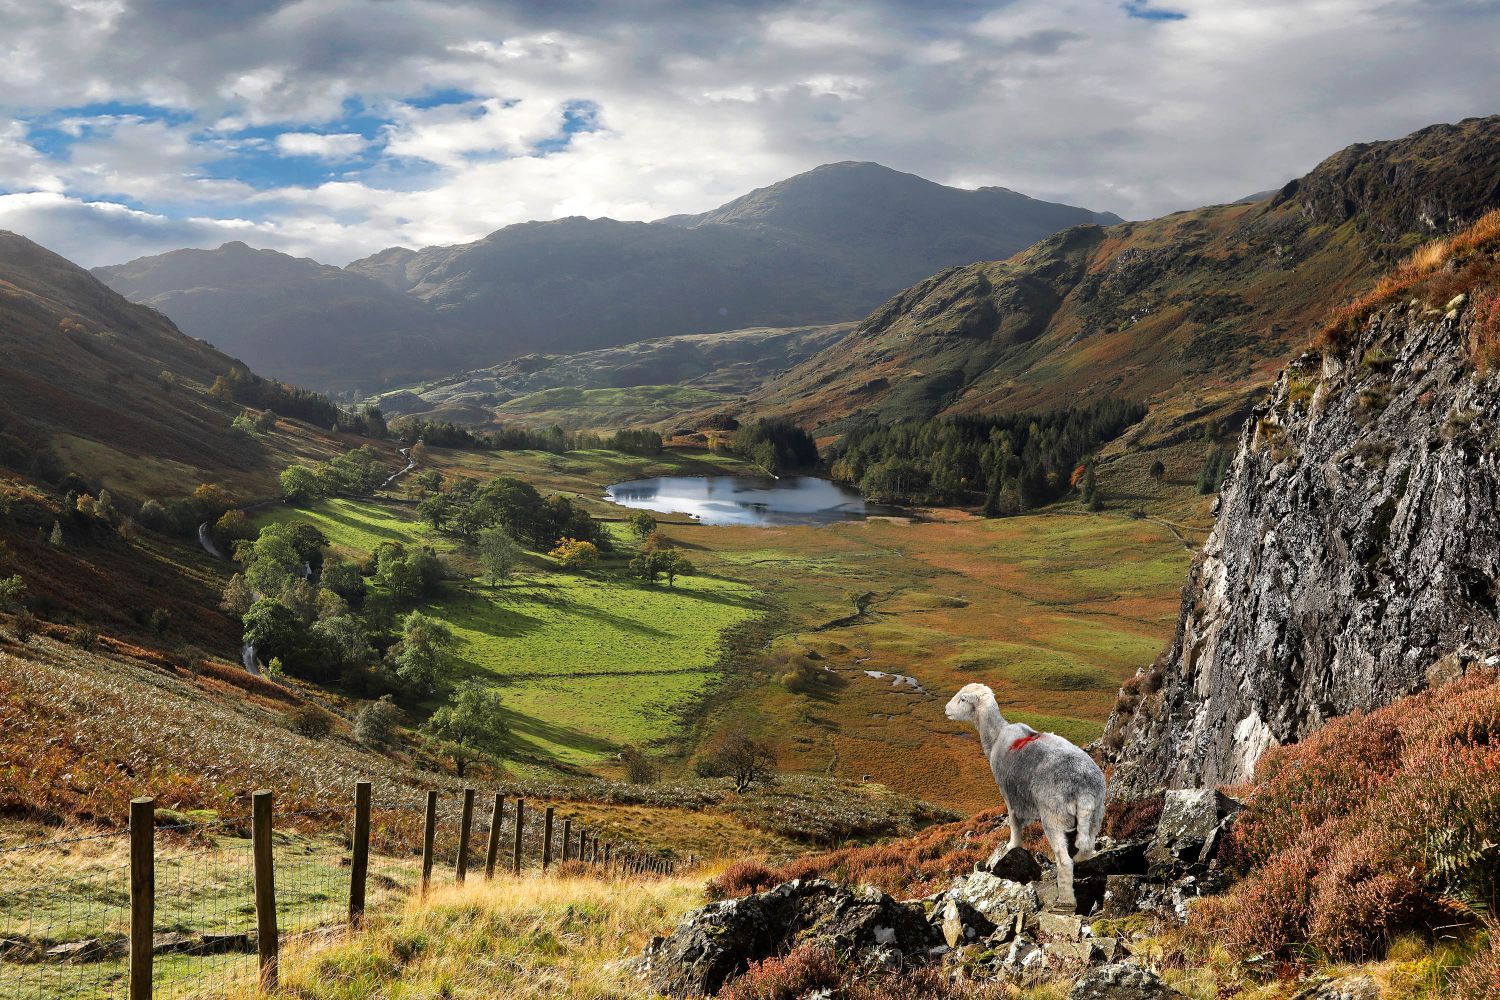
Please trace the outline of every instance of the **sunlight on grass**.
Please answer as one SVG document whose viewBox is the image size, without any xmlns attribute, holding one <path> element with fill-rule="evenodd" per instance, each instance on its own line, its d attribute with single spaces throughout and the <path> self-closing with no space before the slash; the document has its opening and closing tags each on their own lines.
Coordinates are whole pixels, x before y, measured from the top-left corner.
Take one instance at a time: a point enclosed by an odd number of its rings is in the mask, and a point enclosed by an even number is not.
<svg viewBox="0 0 1500 1000">
<path fill-rule="evenodd" d="M 284 956 L 280 996 L 311 1000 L 363 1000 L 374 996 L 391 998 L 444 997 L 454 1000 L 487 1000 L 499 996 L 529 1000 L 629 1000 L 655 995 L 621 960 L 638 954 L 652 936 L 672 926 L 682 914 L 702 901 L 702 875 L 627 883 L 581 878 L 510 878 L 435 891 L 426 903 L 413 902 L 402 914 L 378 923 L 367 933 L 321 948 Z M 234 996 L 249 1000 L 256 994 L 248 989 Z"/>
</svg>

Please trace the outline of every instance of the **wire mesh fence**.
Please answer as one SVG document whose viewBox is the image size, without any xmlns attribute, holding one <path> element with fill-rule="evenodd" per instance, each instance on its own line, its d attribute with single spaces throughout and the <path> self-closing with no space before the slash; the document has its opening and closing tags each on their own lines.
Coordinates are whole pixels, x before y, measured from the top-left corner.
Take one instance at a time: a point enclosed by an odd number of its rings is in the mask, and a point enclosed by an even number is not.
<svg viewBox="0 0 1500 1000">
<path fill-rule="evenodd" d="M 356 929 L 366 920 L 398 911 L 412 896 L 455 882 L 558 869 L 563 865 L 629 876 L 671 872 L 672 862 L 623 843 L 606 845 L 556 809 L 497 793 L 412 797 L 409 792 L 377 796 L 365 785 L 346 806 L 276 814 L 269 793 L 257 793 L 255 814 L 163 825 L 148 799 L 133 804 L 132 829 L 0 848 L 0 1000 L 119 997 L 194 1000 L 242 993 L 246 982 L 272 983 L 282 947 L 298 947 Z"/>
<path fill-rule="evenodd" d="M 125 978 L 129 923 L 129 876 L 128 841 L 123 832 L 58 840 L 9 848 L 0 853 L 0 997 L 22 1000 L 119 996 Z"/>
</svg>

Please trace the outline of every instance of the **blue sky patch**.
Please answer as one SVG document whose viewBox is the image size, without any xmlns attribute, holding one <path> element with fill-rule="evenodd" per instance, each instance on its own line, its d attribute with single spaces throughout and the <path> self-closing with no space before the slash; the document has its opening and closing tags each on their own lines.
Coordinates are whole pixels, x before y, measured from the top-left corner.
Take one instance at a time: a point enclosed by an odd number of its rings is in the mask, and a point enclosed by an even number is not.
<svg viewBox="0 0 1500 1000">
<path fill-rule="evenodd" d="M 141 121 L 179 125 L 192 121 L 192 115 L 185 111 L 152 105 L 121 102 L 103 102 L 56 109 L 26 120 L 28 143 L 44 156 L 56 160 L 66 159 L 75 143 L 99 136 L 114 126 L 114 119 L 137 119 Z"/>
<path fill-rule="evenodd" d="M 574 135 L 598 131 L 601 127 L 599 123 L 600 106 L 591 100 L 576 100 L 568 102 L 564 107 L 562 127 L 559 133 L 536 144 L 535 151 L 540 154 L 545 154 L 560 151 L 568 147 Z"/>
<path fill-rule="evenodd" d="M 470 92 L 454 88 L 444 88 L 413 97 L 402 98 L 401 103 L 414 108 L 423 109 L 428 109 L 441 106 L 468 103 L 480 100 L 479 96 Z"/>
<path fill-rule="evenodd" d="M 1151 7 L 1151 0 L 1128 0 L 1123 6 L 1128 16 L 1133 18 L 1151 21 L 1174 21 L 1186 19 L 1188 15 L 1183 12 Z"/>
</svg>

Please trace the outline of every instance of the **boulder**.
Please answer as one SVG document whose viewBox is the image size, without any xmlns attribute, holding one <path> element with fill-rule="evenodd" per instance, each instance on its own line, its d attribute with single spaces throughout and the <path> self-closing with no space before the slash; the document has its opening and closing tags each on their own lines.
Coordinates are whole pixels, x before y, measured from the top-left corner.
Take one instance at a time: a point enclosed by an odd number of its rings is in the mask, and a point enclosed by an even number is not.
<svg viewBox="0 0 1500 1000">
<path fill-rule="evenodd" d="M 1147 884 L 1143 876 L 1131 874 L 1107 875 L 1105 882 L 1106 886 L 1099 910 L 1099 916 L 1110 919 L 1116 919 L 1129 916 L 1146 908 Z"/>
<path fill-rule="evenodd" d="M 1104 901 L 1110 877 L 1124 875 L 1144 875 L 1147 871 L 1146 853 L 1148 845 L 1147 841 L 1135 841 L 1120 844 L 1100 852 L 1092 858 L 1076 864 L 1074 872 L 1074 890 L 1078 913 L 1094 914 Z"/>
<path fill-rule="evenodd" d="M 1335 979 L 1324 976 L 1306 985 L 1293 996 L 1292 1000 L 1379 1000 L 1382 991 L 1368 974 L 1356 974 Z"/>
<path fill-rule="evenodd" d="M 1101 851 L 1093 857 L 1074 865 L 1075 879 L 1104 878 L 1113 875 L 1143 875 L 1147 873 L 1146 851 L 1150 845 L 1149 840 L 1123 842 Z"/>
<path fill-rule="evenodd" d="M 820 942 L 843 954 L 857 954 L 879 965 L 899 964 L 903 954 L 925 955 L 942 940 L 938 930 L 930 925 L 920 904 L 898 902 L 883 893 L 872 891 L 855 893 L 826 880 L 795 880 L 762 893 L 715 903 L 688 914 L 670 936 L 653 940 L 642 957 L 641 968 L 658 991 L 673 995 L 712 994 L 754 962 L 777 955 L 806 940 Z"/>
<path fill-rule="evenodd" d="M 1017 915 L 1032 916 L 1041 910 L 1042 904 L 1036 888 L 1031 885 L 1003 879 L 981 869 L 959 879 L 945 894 L 945 898 L 959 901 L 967 904 L 997 925 L 1013 921 Z"/>
<path fill-rule="evenodd" d="M 1037 918 L 1038 929 L 1043 938 L 1049 941 L 1078 941 L 1084 936 L 1084 924 L 1078 917 L 1047 912 L 1041 912 Z"/>
<path fill-rule="evenodd" d="M 200 940 L 194 936 L 178 932 L 162 932 L 153 935 L 153 953 L 158 955 L 165 954 L 177 954 L 193 952 L 200 949 Z"/>
<path fill-rule="evenodd" d="M 1201 870 L 1211 861 L 1223 835 L 1240 807 L 1238 803 L 1214 789 L 1180 789 L 1167 792 L 1162 815 L 1154 838 L 1144 854 L 1150 875 L 1160 878 L 1167 878 L 1183 871 Z"/>
<path fill-rule="evenodd" d="M 986 861 L 977 866 L 979 871 L 987 872 L 1001 879 L 1021 883 L 1028 883 L 1040 880 L 1043 875 L 1043 867 L 1034 855 L 1024 847 L 1011 848 L 1003 845 L 993 852 Z"/>
<path fill-rule="evenodd" d="M 256 947 L 255 935 L 250 932 L 228 932 L 224 933 L 206 933 L 201 936 L 199 948 L 202 952 L 211 954 L 229 952 L 241 953 L 254 951 Z"/>
<path fill-rule="evenodd" d="M 1077 980 L 1068 995 L 1068 1000 L 1168 1000 L 1183 996 L 1171 989 L 1152 971 L 1130 963 L 1111 963 L 1090 970 Z"/>
</svg>

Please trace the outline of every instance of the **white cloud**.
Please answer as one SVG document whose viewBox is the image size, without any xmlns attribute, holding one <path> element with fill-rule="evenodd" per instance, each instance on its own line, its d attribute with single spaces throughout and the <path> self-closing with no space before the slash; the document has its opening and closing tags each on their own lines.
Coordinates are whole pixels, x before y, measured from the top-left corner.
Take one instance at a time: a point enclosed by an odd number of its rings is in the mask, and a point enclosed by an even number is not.
<svg viewBox="0 0 1500 1000">
<path fill-rule="evenodd" d="M 992 184 L 1137 218 L 1234 197 L 1279 184 L 1349 142 L 1401 135 L 1424 124 L 1495 112 L 1497 4 L 1436 4 L 1423 0 L 1157 0 L 1187 17 L 1167 22 L 1130 18 L 1118 0 L 1019 0 L 980 9 L 965 0 L 783 0 L 713 4 L 679 0 L 543 3 L 442 0 L 292 0 L 215 4 L 162 0 L 63 5 L 39 0 L 0 0 L 0 193 L 44 192 L 55 200 L 0 200 L 0 226 L 44 233 L 91 265 L 134 253 L 236 238 L 341 262 L 386 246 L 468 241 L 509 223 L 578 213 L 640 219 L 706 209 L 752 188 L 830 160 L 870 159 L 949 183 Z M 128 107 L 76 115 L 77 140 L 60 153 L 29 144 L 26 122 L 111 101 Z M 594 130 L 563 137 L 565 110 L 585 101 L 599 108 Z M 459 97 L 427 108 L 408 99 L 445 89 Z M 133 114 L 131 105 L 174 109 L 172 117 Z M 141 215 L 110 213 L 109 204 L 136 206 Z"/>
<path fill-rule="evenodd" d="M 324 134 L 304 132 L 287 132 L 276 135 L 275 144 L 277 151 L 287 156 L 308 157 L 336 161 L 354 158 L 364 151 L 370 143 L 365 137 L 357 133 Z"/>
</svg>

